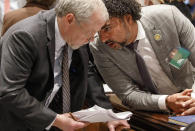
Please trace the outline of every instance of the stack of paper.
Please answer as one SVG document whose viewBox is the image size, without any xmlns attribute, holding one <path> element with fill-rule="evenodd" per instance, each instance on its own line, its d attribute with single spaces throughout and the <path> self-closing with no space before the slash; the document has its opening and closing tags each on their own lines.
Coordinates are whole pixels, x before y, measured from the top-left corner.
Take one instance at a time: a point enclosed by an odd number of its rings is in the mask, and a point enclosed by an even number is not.
<svg viewBox="0 0 195 131">
<path fill-rule="evenodd" d="M 127 112 L 114 113 L 111 109 L 107 109 L 109 110 L 100 107 L 96 105 L 91 108 L 87 109 L 72 113 L 77 119 L 78 117 L 78 121 L 90 122 L 91 123 L 100 122 L 104 122 L 116 120 L 126 120 L 130 119 L 131 115 L 132 117 L 132 112 L 127 111 Z"/>
<path fill-rule="evenodd" d="M 113 92 L 111 88 L 106 84 L 103 84 L 104 92 L 107 93 L 112 93 Z"/>
</svg>

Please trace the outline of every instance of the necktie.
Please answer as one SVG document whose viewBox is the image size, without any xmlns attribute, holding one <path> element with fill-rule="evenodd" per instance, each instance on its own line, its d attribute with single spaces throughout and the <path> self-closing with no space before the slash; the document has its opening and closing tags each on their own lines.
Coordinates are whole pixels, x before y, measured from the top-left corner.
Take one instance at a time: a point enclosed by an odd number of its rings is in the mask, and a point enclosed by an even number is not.
<svg viewBox="0 0 195 131">
<path fill-rule="evenodd" d="M 4 0 L 4 14 L 8 12 L 10 9 L 10 1 L 8 0 Z"/>
<path fill-rule="evenodd" d="M 69 75 L 68 60 L 68 48 L 67 43 L 65 47 L 64 45 L 63 55 L 62 64 L 62 93 L 63 109 L 63 113 L 71 111 L 70 110 L 70 90 Z"/>
<path fill-rule="evenodd" d="M 154 94 L 158 94 L 158 92 L 155 85 L 152 80 L 147 68 L 145 63 L 142 57 L 137 51 L 136 49 L 139 41 L 138 40 L 136 41 L 135 42 L 130 44 L 127 46 L 129 49 L 133 49 L 133 50 L 135 53 L 136 57 L 136 61 L 139 72 L 143 81 L 144 85 L 150 92 Z"/>
</svg>

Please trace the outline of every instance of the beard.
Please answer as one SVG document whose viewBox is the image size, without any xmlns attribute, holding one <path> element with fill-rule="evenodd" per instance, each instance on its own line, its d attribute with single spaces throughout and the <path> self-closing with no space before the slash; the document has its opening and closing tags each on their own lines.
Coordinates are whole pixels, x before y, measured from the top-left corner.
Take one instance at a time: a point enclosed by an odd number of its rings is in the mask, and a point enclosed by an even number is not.
<svg viewBox="0 0 195 131">
<path fill-rule="evenodd" d="M 104 43 L 108 45 L 117 44 L 121 46 L 121 47 L 125 47 L 127 42 L 126 40 L 122 42 L 112 41 L 114 40 L 109 40 Z"/>
</svg>

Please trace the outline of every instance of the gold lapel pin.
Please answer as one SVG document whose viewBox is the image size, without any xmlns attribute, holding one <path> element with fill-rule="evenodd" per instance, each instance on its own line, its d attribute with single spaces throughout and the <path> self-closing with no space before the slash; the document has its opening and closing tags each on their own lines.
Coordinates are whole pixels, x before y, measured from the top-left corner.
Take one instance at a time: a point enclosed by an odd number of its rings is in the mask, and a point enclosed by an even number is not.
<svg viewBox="0 0 195 131">
<path fill-rule="evenodd" d="M 161 40 L 161 35 L 159 34 L 155 34 L 154 37 L 155 40 L 157 41 Z"/>
</svg>

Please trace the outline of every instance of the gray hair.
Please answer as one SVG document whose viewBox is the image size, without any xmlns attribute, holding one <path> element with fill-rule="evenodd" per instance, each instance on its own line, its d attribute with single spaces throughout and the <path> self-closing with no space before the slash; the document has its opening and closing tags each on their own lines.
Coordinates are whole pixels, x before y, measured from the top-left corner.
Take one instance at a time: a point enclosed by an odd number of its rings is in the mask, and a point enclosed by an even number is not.
<svg viewBox="0 0 195 131">
<path fill-rule="evenodd" d="M 88 20 L 90 16 L 95 12 L 93 11 L 97 11 L 102 14 L 103 18 L 103 19 L 107 20 L 109 17 L 107 10 L 102 0 L 59 0 L 59 1 L 56 7 L 56 12 L 57 16 L 61 17 L 65 16 L 69 13 L 73 13 L 74 14 L 76 18 L 79 22 Z"/>
</svg>

